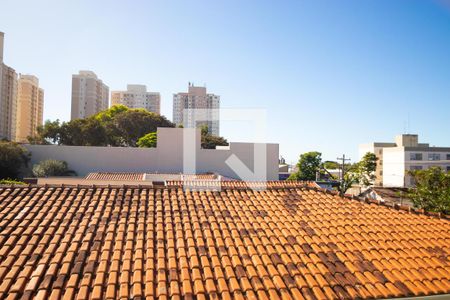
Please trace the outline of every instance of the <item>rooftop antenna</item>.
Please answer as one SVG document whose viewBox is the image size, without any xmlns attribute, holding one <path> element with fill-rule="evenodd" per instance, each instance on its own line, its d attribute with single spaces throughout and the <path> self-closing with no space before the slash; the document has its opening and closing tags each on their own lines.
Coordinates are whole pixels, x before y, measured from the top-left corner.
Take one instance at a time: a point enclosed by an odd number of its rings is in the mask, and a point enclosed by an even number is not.
<svg viewBox="0 0 450 300">
<path fill-rule="evenodd" d="M 411 133 L 410 132 L 410 114 L 408 111 L 408 115 L 406 116 L 408 116 L 407 121 L 407 134 Z"/>
</svg>

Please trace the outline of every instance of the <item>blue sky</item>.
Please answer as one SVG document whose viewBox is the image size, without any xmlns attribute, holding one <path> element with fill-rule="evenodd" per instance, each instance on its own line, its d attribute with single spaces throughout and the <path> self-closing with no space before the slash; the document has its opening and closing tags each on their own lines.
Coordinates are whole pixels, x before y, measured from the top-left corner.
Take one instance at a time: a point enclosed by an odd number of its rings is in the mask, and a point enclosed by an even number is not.
<svg viewBox="0 0 450 300">
<path fill-rule="evenodd" d="M 359 144 L 372 141 L 392 141 L 395 135 L 406 131 L 419 134 L 421 141 L 440 146 L 450 146 L 450 1 L 416 1 L 412 0 L 384 1 L 87 1 L 31 1 L 3 0 L 0 9 L 0 31 L 5 32 L 5 63 L 15 68 L 17 72 L 37 75 L 45 92 L 45 119 L 69 120 L 70 114 L 71 74 L 83 69 L 93 70 L 113 90 L 125 89 L 127 83 L 146 84 L 150 90 L 160 92 L 162 96 L 162 114 L 172 118 L 172 93 L 186 91 L 188 82 L 207 86 L 208 91 L 220 95 L 223 108 L 257 108 L 268 109 L 267 141 L 280 143 L 280 153 L 290 162 L 295 162 L 300 153 L 312 150 L 321 151 L 325 159 L 334 159 L 344 153 L 356 160 Z M 221 134 L 232 141 L 248 141 L 252 139 L 253 129 L 243 123 L 238 131 L 234 125 L 222 124 Z"/>
</svg>

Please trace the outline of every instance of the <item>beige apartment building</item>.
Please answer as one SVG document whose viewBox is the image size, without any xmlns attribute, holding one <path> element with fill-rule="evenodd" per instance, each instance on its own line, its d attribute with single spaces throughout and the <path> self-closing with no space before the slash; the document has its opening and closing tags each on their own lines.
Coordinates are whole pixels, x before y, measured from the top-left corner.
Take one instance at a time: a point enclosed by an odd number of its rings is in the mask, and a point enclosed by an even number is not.
<svg viewBox="0 0 450 300">
<path fill-rule="evenodd" d="M 16 106 L 17 92 L 17 74 L 14 69 L 4 64 L 3 59 L 4 33 L 0 31 L 0 139 L 5 138 L 9 140 L 15 140 L 16 117 L 17 105 Z"/>
<path fill-rule="evenodd" d="M 160 114 L 160 102 L 161 100 L 160 93 L 156 92 L 147 92 L 147 88 L 145 85 L 129 84 L 128 83 L 126 91 L 115 91 L 111 92 L 111 105 L 121 104 L 126 106 L 130 108 L 143 108 L 151 112 L 155 113 Z"/>
<path fill-rule="evenodd" d="M 450 173 L 450 147 L 437 147 L 431 146 L 427 143 L 419 143 L 419 138 L 417 134 L 403 134 L 396 137 L 394 142 L 377 142 L 360 145 L 359 150 L 361 158 L 367 152 L 374 153 L 378 159 L 377 163 L 375 185 L 386 187 L 410 187 L 415 185 L 408 171 L 427 169 L 431 167 L 439 167 Z"/>
<path fill-rule="evenodd" d="M 39 82 L 38 78 L 32 75 L 24 75 L 20 74 L 18 82 L 17 97 L 17 111 L 16 134 L 16 141 L 21 142 L 27 142 L 27 137 L 31 136 L 31 137 L 35 136 L 37 127 L 43 124 L 43 116 L 44 94 L 43 89 L 39 88 Z"/>
<path fill-rule="evenodd" d="M 109 105 L 109 87 L 103 83 L 103 81 L 99 79 L 95 73 L 91 71 L 86 71 L 82 70 L 77 74 L 72 74 L 72 90 L 71 113 L 71 120 L 83 118 L 86 118 L 99 112 L 108 109 Z"/>
<path fill-rule="evenodd" d="M 203 125 L 207 125 L 210 134 L 218 136 L 220 132 L 219 123 L 220 96 L 208 93 L 206 87 L 198 87 L 193 84 L 189 83 L 188 92 L 178 93 L 173 95 L 173 121 L 177 126 L 181 125 L 186 128 L 195 128 Z"/>
</svg>

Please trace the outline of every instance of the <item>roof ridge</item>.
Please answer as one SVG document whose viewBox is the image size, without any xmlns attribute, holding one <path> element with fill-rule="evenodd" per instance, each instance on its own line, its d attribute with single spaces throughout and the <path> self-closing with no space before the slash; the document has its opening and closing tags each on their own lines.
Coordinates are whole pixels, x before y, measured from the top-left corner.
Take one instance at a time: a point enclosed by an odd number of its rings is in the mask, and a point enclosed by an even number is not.
<svg viewBox="0 0 450 300">
<path fill-rule="evenodd" d="M 346 194 L 342 196 L 336 191 L 331 191 L 325 188 L 309 186 L 306 182 L 305 184 L 296 186 L 265 186 L 265 190 L 301 189 L 311 190 L 341 197 L 342 199 L 357 201 L 361 203 L 374 204 L 399 211 L 403 211 L 414 214 L 427 216 L 450 221 L 450 216 L 442 213 L 426 211 L 427 210 L 412 207 L 407 205 L 402 205 L 395 203 L 391 204 L 384 201 L 378 200 Z M 61 184 L 0 184 L 0 188 L 34 188 L 38 187 L 53 188 L 132 188 L 141 188 L 162 189 L 183 188 L 183 186 L 171 186 L 166 184 L 164 185 L 153 185 L 153 182 L 148 182 L 147 185 L 144 181 L 143 184 L 132 185 L 128 184 Z M 224 186 L 220 185 L 221 190 L 257 190 L 259 188 L 245 185 L 241 186 Z M 195 191 L 200 190 L 204 190 L 205 186 L 199 186 L 197 187 L 189 187 L 189 190 Z"/>
</svg>

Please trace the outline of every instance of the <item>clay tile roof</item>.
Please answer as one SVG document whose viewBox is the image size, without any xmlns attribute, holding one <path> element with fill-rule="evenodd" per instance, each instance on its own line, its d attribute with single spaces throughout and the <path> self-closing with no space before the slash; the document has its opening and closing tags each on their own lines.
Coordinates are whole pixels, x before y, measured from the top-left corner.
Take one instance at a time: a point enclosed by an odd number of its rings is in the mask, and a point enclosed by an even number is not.
<svg viewBox="0 0 450 300">
<path fill-rule="evenodd" d="M 233 188 L 237 189 L 241 188 L 245 189 L 249 188 L 254 189 L 279 188 L 294 188 L 303 187 L 320 188 L 315 182 L 301 181 L 267 181 L 265 182 L 257 181 L 251 182 L 253 181 L 228 180 L 228 179 L 223 180 L 210 178 L 206 177 L 185 177 L 184 180 L 171 180 L 167 181 L 167 186 L 174 187 L 204 188 Z M 189 175 L 192 176 L 202 176 L 200 175 Z"/>
<path fill-rule="evenodd" d="M 113 172 L 97 172 L 95 173 L 90 173 L 85 177 L 86 179 L 95 180 L 103 180 L 120 181 L 124 180 L 131 181 L 139 181 L 143 180 L 144 174 L 145 173 L 135 173 L 131 172 L 127 173 Z"/>
<path fill-rule="evenodd" d="M 236 183 L 219 190 L 185 189 L 179 187 L 85 186 L 0 186 L 0 299 L 140 299 L 144 298 L 241 299 L 336 299 L 401 297 L 450 293 L 450 222 L 443 219 L 361 202 L 295 184 L 272 182 L 268 190 L 255 190 Z"/>
</svg>

